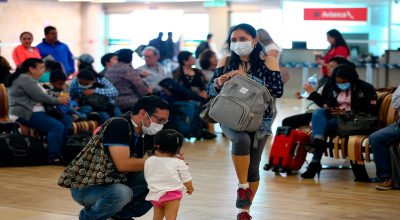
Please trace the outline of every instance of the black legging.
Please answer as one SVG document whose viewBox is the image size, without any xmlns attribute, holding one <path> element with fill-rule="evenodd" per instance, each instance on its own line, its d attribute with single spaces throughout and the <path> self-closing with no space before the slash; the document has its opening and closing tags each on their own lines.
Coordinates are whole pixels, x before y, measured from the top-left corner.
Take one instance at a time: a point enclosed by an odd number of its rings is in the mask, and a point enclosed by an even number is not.
<svg viewBox="0 0 400 220">
<path fill-rule="evenodd" d="M 289 117 L 285 118 L 282 122 L 282 126 L 288 126 L 298 128 L 302 126 L 307 126 L 310 124 L 312 117 L 312 113 L 304 113 L 302 114 L 296 115 Z"/>
</svg>

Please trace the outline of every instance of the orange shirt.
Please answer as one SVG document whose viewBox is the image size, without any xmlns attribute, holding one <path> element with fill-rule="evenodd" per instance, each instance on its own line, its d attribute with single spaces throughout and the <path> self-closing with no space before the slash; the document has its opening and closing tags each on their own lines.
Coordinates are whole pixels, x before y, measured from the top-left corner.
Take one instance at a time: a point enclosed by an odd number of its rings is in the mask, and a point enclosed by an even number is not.
<svg viewBox="0 0 400 220">
<path fill-rule="evenodd" d="M 13 51 L 12 55 L 14 62 L 16 66 L 21 65 L 26 59 L 31 58 L 36 58 L 41 59 L 41 56 L 38 49 L 35 47 L 31 47 L 33 48 L 33 52 L 30 51 L 23 46 L 22 45 L 18 45 Z"/>
</svg>

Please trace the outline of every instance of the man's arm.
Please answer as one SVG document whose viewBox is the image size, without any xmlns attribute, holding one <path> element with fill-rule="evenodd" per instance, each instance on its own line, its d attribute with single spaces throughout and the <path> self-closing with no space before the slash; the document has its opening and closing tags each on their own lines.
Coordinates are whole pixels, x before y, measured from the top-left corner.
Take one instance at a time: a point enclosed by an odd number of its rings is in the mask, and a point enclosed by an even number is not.
<svg viewBox="0 0 400 220">
<path fill-rule="evenodd" d="M 146 159 L 138 158 L 130 158 L 130 148 L 126 146 L 116 145 L 109 145 L 108 147 L 113 161 L 116 167 L 119 172 L 133 172 L 142 171 L 144 170 L 144 166 Z"/>
</svg>

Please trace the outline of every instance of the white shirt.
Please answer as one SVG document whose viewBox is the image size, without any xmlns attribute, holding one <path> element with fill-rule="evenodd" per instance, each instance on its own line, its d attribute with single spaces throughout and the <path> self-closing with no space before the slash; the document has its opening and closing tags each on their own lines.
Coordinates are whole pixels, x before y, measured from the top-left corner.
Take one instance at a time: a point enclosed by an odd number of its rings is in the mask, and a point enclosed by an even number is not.
<svg viewBox="0 0 400 220">
<path fill-rule="evenodd" d="M 145 179 L 148 185 L 149 193 L 146 198 L 147 202 L 151 200 L 157 201 L 164 195 L 168 192 L 173 191 L 184 191 L 185 187 L 183 183 L 186 183 L 192 180 L 192 178 L 188 170 L 188 167 L 184 161 L 176 158 L 170 157 L 160 157 L 152 156 L 147 159 L 145 163 L 144 170 Z"/>
<path fill-rule="evenodd" d="M 270 43 L 272 44 L 267 44 L 269 45 L 265 46 L 265 52 L 267 56 L 268 54 L 268 52 L 272 50 L 274 50 L 278 51 L 277 59 L 278 63 L 279 63 L 281 52 L 281 48 L 274 43 Z"/>
</svg>

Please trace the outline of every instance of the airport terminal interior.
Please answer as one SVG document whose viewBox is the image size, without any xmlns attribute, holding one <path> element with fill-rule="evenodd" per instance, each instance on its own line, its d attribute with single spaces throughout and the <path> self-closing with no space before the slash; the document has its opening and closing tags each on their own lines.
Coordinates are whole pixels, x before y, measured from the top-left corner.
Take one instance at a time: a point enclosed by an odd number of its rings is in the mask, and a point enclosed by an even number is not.
<svg viewBox="0 0 400 220">
<path fill-rule="evenodd" d="M 397 219 L 400 214 L 400 114 L 400 47 L 400 2 L 392 0 L 0 0 L 0 220 L 176 220 L 204 220 L 369 219 Z M 240 87 L 236 93 L 227 86 L 236 74 L 249 77 L 254 88 Z M 154 158 L 172 157 L 177 153 L 185 153 L 173 159 L 183 168 L 167 168 L 170 161 L 151 169 Z M 175 132 L 180 150 L 168 151 L 176 141 L 160 141 L 164 131 Z M 251 99 L 262 99 L 263 108 L 254 117 L 255 106 L 242 106 Z M 228 126 L 235 120 L 253 125 L 256 116 L 260 116 L 255 129 Z M 113 187 L 125 186 L 121 194 L 128 201 L 118 209 L 122 199 Z M 122 116 L 129 126 L 119 126 L 113 120 Z M 128 185 L 134 178 L 143 180 L 139 185 Z M 199 116 L 203 109 L 207 109 L 207 120 Z M 179 180 L 178 188 L 172 189 L 175 180 Z M 109 191 L 115 192 L 116 197 L 110 199 Z M 177 199 L 171 196 L 174 192 L 182 196 Z M 155 199 L 148 199 L 152 193 L 159 196 Z M 234 118 L 243 109 L 242 118 Z M 259 97 L 252 91 L 257 91 L 265 95 Z M 172 206 L 180 199 L 179 207 Z M 219 106 L 221 114 L 214 113 Z M 144 192 L 137 196 L 138 188 Z M 253 95 L 244 96 L 249 90 Z"/>
</svg>

